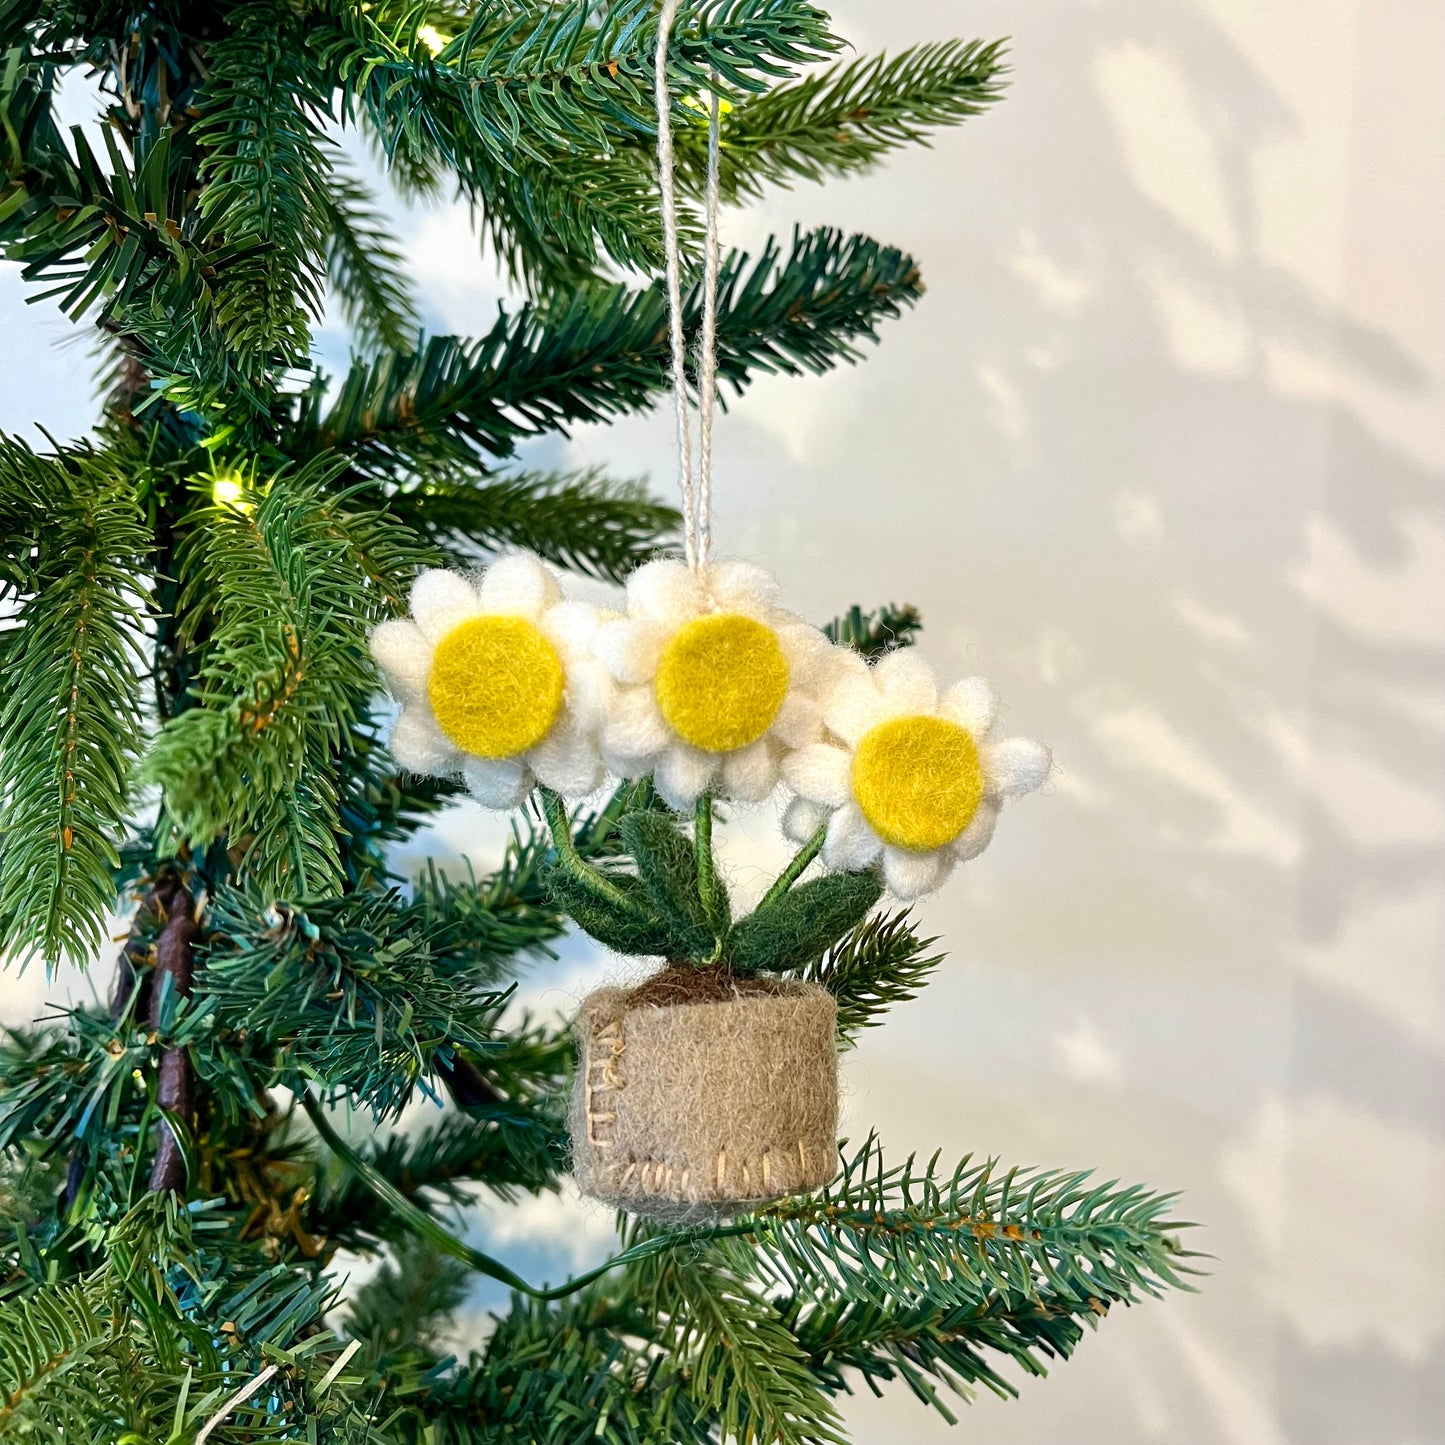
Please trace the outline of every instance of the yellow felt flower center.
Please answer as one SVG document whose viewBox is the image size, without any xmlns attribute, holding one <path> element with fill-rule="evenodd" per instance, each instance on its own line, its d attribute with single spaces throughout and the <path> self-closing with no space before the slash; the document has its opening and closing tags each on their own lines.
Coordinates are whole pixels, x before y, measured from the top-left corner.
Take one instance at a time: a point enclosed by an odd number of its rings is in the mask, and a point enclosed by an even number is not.
<svg viewBox="0 0 1445 1445">
<path fill-rule="evenodd" d="M 475 756 L 494 759 L 515 756 L 545 739 L 561 711 L 565 677 L 556 649 L 532 622 L 516 616 L 490 615 L 470 618 L 448 632 L 436 646 L 428 685 L 429 700 L 439 728 L 458 748 Z"/>
<path fill-rule="evenodd" d="M 788 690 L 789 670 L 778 639 L 770 628 L 746 616 L 718 613 L 686 623 L 677 630 L 661 655 L 654 683 L 656 699 L 665 721 L 683 740 L 704 751 L 722 753 L 745 747 L 760 738 L 774 721 Z"/>
<path fill-rule="evenodd" d="M 932 715 L 894 718 L 871 729 L 857 745 L 852 765 L 852 792 L 868 822 L 884 843 L 914 851 L 929 851 L 949 843 L 960 834 L 974 816 L 985 792 L 985 780 L 977 745 L 965 727 Z"/>
</svg>

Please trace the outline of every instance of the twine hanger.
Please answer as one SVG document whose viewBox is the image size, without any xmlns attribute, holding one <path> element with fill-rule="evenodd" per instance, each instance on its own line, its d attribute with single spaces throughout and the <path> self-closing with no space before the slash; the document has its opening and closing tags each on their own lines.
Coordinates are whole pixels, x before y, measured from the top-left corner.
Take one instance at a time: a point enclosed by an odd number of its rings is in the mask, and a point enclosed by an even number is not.
<svg viewBox="0 0 1445 1445">
<path fill-rule="evenodd" d="M 706 567 L 711 545 L 711 440 L 716 391 L 716 324 L 719 259 L 718 221 L 719 201 L 720 98 L 717 92 L 717 71 L 711 72 L 708 96 L 708 148 L 705 211 L 705 251 L 702 328 L 698 347 L 698 395 L 699 433 L 696 478 L 694 472 L 682 318 L 681 259 L 678 229 L 671 102 L 666 69 L 669 38 L 681 0 L 665 0 L 660 17 L 655 67 L 655 95 L 658 124 L 658 163 L 663 229 L 673 388 L 677 428 L 678 475 L 683 507 L 685 558 L 694 572 Z"/>
</svg>

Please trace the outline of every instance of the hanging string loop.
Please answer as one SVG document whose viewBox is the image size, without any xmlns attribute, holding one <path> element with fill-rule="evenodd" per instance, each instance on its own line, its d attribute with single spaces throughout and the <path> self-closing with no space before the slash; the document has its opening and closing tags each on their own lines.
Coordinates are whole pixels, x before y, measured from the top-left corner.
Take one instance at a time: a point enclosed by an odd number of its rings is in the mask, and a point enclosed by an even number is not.
<svg viewBox="0 0 1445 1445">
<path fill-rule="evenodd" d="M 684 522 L 684 553 L 689 566 L 697 571 L 706 566 L 711 546 L 711 448 L 717 372 L 716 341 L 719 244 L 718 234 L 720 126 L 721 107 L 717 72 L 711 72 L 708 96 L 708 135 L 702 319 L 697 361 L 699 429 L 696 477 L 694 469 L 683 318 L 681 279 L 682 264 L 677 209 L 671 96 L 667 76 L 668 45 L 681 0 L 666 0 L 660 14 L 654 80 L 658 127 L 658 160 L 673 389 L 677 431 L 677 461 Z"/>
</svg>

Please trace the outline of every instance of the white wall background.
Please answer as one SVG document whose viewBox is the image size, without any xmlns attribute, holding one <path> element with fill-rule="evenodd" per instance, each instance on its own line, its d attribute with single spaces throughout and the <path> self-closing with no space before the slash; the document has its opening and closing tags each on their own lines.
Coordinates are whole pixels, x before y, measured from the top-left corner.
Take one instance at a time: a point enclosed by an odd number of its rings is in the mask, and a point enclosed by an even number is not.
<svg viewBox="0 0 1445 1445">
<path fill-rule="evenodd" d="M 1216 1264 L 1200 1295 L 1117 1313 L 1073 1361 L 1011 1403 L 982 1400 L 958 1435 L 1002 1445 L 1058 1438 L 1120 1445 L 1418 1445 L 1445 1440 L 1445 810 L 1445 89 L 1445 10 L 1434 0 L 972 0 L 836 0 L 839 22 L 865 50 L 955 34 L 1014 35 L 1015 89 L 1002 108 L 867 179 L 785 195 L 727 222 L 730 240 L 749 244 L 798 220 L 864 229 L 917 254 L 930 291 L 863 367 L 816 379 L 762 381 L 720 426 L 717 503 L 722 544 L 775 566 L 799 609 L 822 619 L 853 601 L 911 600 L 925 612 L 927 652 L 945 672 L 984 671 L 1002 687 L 1011 727 L 1053 741 L 1060 764 L 1052 796 L 1018 806 L 988 853 L 923 910 L 954 956 L 925 999 L 901 1010 L 847 1062 L 849 1128 L 878 1126 L 892 1151 L 994 1152 L 1013 1162 L 1082 1165 L 1179 1189 Z M 66 324 L 23 303 L 18 278 L 5 268 L 0 424 L 79 432 L 91 414 L 83 349 L 55 350 Z M 489 323 L 498 289 L 453 211 L 401 216 L 433 329 L 469 331 Z M 477 1221 L 478 1233 L 555 1276 L 606 1232 L 606 1219 L 567 1199 Z M 668 424 L 660 413 L 549 448 L 547 460 L 587 460 L 668 480 Z M 857 1440 L 874 1444 L 959 1438 L 903 1393 L 849 1407 Z M 563 1008 L 605 967 L 581 948 L 535 978 L 534 997 Z M 733 854 L 735 882 L 748 890 L 777 850 L 765 816 L 747 824 Z M 36 1012 L 45 986 L 32 974 L 8 983 L 10 1013 Z M 448 821 L 446 843 L 488 853 L 466 813 Z"/>
</svg>

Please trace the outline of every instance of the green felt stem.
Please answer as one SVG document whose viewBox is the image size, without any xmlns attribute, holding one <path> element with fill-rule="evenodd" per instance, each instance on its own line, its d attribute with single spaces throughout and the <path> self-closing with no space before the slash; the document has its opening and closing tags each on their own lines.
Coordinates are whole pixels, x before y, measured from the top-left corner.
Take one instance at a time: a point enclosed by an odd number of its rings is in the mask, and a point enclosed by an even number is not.
<svg viewBox="0 0 1445 1445">
<path fill-rule="evenodd" d="M 539 785 L 537 790 L 556 850 L 559 866 L 585 886 L 594 896 L 605 900 L 626 916 L 648 923 L 654 922 L 615 883 L 585 861 L 577 850 L 564 800 L 549 788 Z"/>
<path fill-rule="evenodd" d="M 696 803 L 694 825 L 694 846 L 696 858 L 698 890 L 706 918 L 717 921 L 724 911 L 720 906 L 720 890 L 722 885 L 717 875 L 712 843 L 713 815 L 714 798 L 710 792 L 702 795 Z M 722 955 L 726 926 L 724 921 L 712 955 L 704 963 L 715 964 Z"/>
<path fill-rule="evenodd" d="M 825 841 L 826 825 L 822 825 L 815 833 L 798 851 L 758 904 L 756 911 L 761 911 L 788 891 L 820 852 Z"/>
<path fill-rule="evenodd" d="M 492 1257 L 458 1240 L 367 1162 L 335 1131 L 317 1100 L 308 1093 L 301 1094 L 302 1107 L 326 1145 L 380 1199 L 419 1234 L 444 1253 L 469 1265 L 474 1270 L 536 1300 L 550 1301 L 568 1297 L 614 1269 L 682 1245 L 694 1246 L 699 1239 L 732 1237 L 749 1232 L 752 1226 L 736 1225 L 701 1231 L 687 1230 L 653 1237 L 625 1250 L 592 1269 L 550 1288 L 533 1285 Z"/>
</svg>

